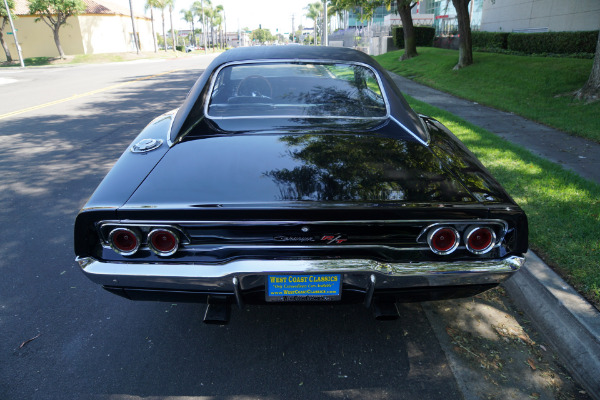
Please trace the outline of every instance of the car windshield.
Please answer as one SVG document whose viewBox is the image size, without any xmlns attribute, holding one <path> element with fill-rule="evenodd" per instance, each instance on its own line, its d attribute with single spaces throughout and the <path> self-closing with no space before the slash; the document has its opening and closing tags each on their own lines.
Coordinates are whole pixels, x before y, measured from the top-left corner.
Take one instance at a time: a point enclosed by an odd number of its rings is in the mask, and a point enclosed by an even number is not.
<svg viewBox="0 0 600 400">
<path fill-rule="evenodd" d="M 229 65 L 221 69 L 214 80 L 210 100 L 205 111 L 207 117 L 215 119 L 224 118 L 314 118 L 343 118 L 378 119 L 387 117 L 387 109 L 382 90 L 374 71 L 365 65 L 345 63 L 277 62 L 275 63 L 253 63 Z"/>
</svg>

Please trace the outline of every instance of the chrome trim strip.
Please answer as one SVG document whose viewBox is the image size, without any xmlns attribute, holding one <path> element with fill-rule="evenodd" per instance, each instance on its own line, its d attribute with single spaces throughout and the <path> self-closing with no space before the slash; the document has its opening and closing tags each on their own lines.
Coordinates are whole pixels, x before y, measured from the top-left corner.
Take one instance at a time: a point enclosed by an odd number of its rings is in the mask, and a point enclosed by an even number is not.
<svg viewBox="0 0 600 400">
<path fill-rule="evenodd" d="M 409 129 L 403 124 L 395 118 L 392 116 L 390 116 L 390 119 L 411 135 L 419 142 L 425 146 L 427 147 L 429 146 L 429 142 L 428 141 L 424 141 L 421 137 L 413 132 Z"/>
<path fill-rule="evenodd" d="M 261 119 L 268 118 L 272 119 L 277 118 L 294 118 L 311 119 L 315 118 L 324 119 L 345 119 L 368 120 L 384 120 L 390 118 L 390 108 L 384 86 L 378 72 L 374 68 L 367 64 L 360 62 L 336 60 L 299 59 L 262 59 L 260 60 L 249 60 L 230 62 L 224 64 L 219 67 L 212 76 L 208 94 L 209 97 L 204 105 L 204 113 L 205 117 L 213 120 L 230 119 Z M 320 116 L 301 116 L 297 115 L 283 116 L 260 116 L 228 117 L 213 117 L 208 114 L 208 110 L 210 101 L 216 80 L 222 69 L 234 65 L 257 64 L 280 64 L 278 63 L 307 64 L 311 63 L 320 64 L 340 64 L 359 65 L 367 68 L 372 71 L 378 82 L 386 108 L 386 115 L 383 117 L 362 117 L 340 116 L 332 116 L 328 117 Z"/>
<path fill-rule="evenodd" d="M 423 223 L 428 224 L 422 231 L 419 236 L 432 227 L 437 225 L 446 224 L 488 224 L 495 223 L 500 224 L 507 228 L 507 223 L 499 219 L 452 219 L 444 220 L 436 219 L 432 220 L 428 219 L 400 220 L 338 220 L 329 221 L 325 220 L 311 221 L 285 220 L 217 220 L 213 221 L 207 220 L 171 220 L 167 221 L 147 220 L 104 220 L 97 223 L 98 226 L 110 225 L 131 226 L 142 226 L 165 227 L 174 225 L 187 226 L 187 225 L 198 226 L 204 225 L 211 226 L 219 225 L 238 226 L 250 226 L 263 225 L 274 226 L 297 225 L 340 225 L 363 224 L 406 224 Z"/>
<path fill-rule="evenodd" d="M 325 244 L 317 245 L 254 245 L 251 242 L 246 245 L 240 244 L 234 244 L 230 245 L 224 244 L 209 244 L 194 244 L 186 246 L 186 248 L 193 249 L 194 252 L 202 251 L 202 247 L 207 247 L 207 251 L 216 251 L 226 249 L 274 250 L 291 250 L 295 249 L 310 250 L 332 250 L 336 248 L 342 249 L 385 249 L 395 251 L 418 251 L 429 250 L 429 247 L 425 246 L 421 247 L 395 247 L 384 245 L 373 244 L 371 245 L 355 245 L 337 244 L 329 245 Z"/>
<path fill-rule="evenodd" d="M 408 287 L 463 285 L 486 283 L 498 283 L 508 278 L 524 264 L 526 258 L 519 256 L 511 256 L 504 259 L 445 262 L 389 263 L 360 259 L 336 260 L 237 260 L 224 264 L 212 265 L 208 264 L 134 263 L 102 262 L 90 257 L 76 259 L 86 276 L 96 283 L 107 286 L 137 288 L 153 288 L 165 290 L 227 290 L 234 294 L 233 277 L 239 279 L 244 290 L 250 287 L 244 287 L 244 277 L 258 277 L 274 273 L 341 273 L 349 280 L 354 276 L 364 276 L 366 280 L 372 275 L 381 276 L 375 283 L 376 288 L 385 288 L 390 289 Z M 248 279 L 255 282 L 255 288 L 264 285 L 264 280 Z"/>
</svg>

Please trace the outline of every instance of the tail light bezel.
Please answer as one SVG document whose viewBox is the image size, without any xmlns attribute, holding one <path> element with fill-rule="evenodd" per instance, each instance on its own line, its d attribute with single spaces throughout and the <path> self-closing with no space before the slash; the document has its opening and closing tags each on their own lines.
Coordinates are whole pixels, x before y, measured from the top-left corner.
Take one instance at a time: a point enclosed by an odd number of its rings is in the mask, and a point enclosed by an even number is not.
<svg viewBox="0 0 600 400">
<path fill-rule="evenodd" d="M 428 239 L 432 233 L 442 228 L 454 228 L 461 236 L 459 244 L 456 250 L 464 251 L 476 256 L 489 254 L 492 250 L 500 245 L 509 231 L 508 221 L 498 219 L 487 219 L 465 220 L 453 219 L 451 220 L 443 220 L 433 221 L 422 228 L 417 238 L 417 243 L 427 245 L 427 250 L 439 254 L 434 251 L 430 245 L 430 240 Z M 487 228 L 493 233 L 492 243 L 482 251 L 471 249 L 476 252 L 467 249 L 467 244 L 466 235 L 477 228 Z M 442 255 L 450 254 L 449 251 Z"/>
<path fill-rule="evenodd" d="M 470 227 L 465 235 L 465 246 L 468 251 L 474 254 L 478 255 L 485 254 L 492 250 L 492 249 L 496 244 L 496 234 L 494 230 L 488 226 L 482 225 L 478 226 Z M 473 234 L 479 230 L 487 230 L 490 234 L 490 242 L 484 248 L 478 249 L 473 248 L 470 244 L 470 239 Z"/>
<path fill-rule="evenodd" d="M 121 255 L 125 256 L 129 256 L 135 254 L 139 249 L 142 243 L 141 235 L 135 230 L 127 227 L 116 227 L 111 230 L 108 236 L 108 242 L 111 248 L 116 252 Z M 124 250 L 118 247 L 115 243 L 114 237 L 118 234 L 123 232 L 127 233 L 131 235 L 135 238 L 136 242 L 135 246 L 130 250 Z"/>
<path fill-rule="evenodd" d="M 427 236 L 427 242 L 432 252 L 439 255 L 446 255 L 450 254 L 456 250 L 460 244 L 460 235 L 458 231 L 454 227 L 450 226 L 441 226 L 434 229 L 430 230 Z M 437 249 L 434 243 L 434 236 L 443 231 L 448 231 L 454 235 L 454 242 L 451 246 L 444 250 Z"/>
<path fill-rule="evenodd" d="M 174 254 L 178 251 L 180 242 L 179 235 L 174 231 L 170 229 L 160 227 L 162 228 L 157 228 L 152 230 L 148 233 L 147 240 L 147 244 L 150 249 L 156 254 L 163 257 L 169 256 Z M 153 241 L 153 237 L 161 232 L 165 232 L 173 236 L 175 243 L 172 249 L 168 251 L 159 250 L 156 246 Z"/>
</svg>

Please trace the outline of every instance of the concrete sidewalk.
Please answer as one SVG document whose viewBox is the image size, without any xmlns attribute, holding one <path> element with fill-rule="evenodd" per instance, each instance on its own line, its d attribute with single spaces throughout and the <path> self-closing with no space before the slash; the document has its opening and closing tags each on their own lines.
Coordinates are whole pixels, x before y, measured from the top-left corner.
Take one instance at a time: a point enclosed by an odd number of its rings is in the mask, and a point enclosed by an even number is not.
<svg viewBox="0 0 600 400">
<path fill-rule="evenodd" d="M 600 327 L 600 312 L 592 306 L 540 259 L 532 252 L 528 252 L 526 265 L 512 278 L 504 284 L 511 298 L 528 316 L 541 334 L 554 345 L 562 360 L 571 373 L 594 399 L 600 399 Z M 576 137 L 513 114 L 501 111 L 459 98 L 417 83 L 389 72 L 402 92 L 414 98 L 449 112 L 473 124 L 486 129 L 509 141 L 519 145 L 538 155 L 572 170 L 583 177 L 600 184 L 600 144 Z"/>
</svg>

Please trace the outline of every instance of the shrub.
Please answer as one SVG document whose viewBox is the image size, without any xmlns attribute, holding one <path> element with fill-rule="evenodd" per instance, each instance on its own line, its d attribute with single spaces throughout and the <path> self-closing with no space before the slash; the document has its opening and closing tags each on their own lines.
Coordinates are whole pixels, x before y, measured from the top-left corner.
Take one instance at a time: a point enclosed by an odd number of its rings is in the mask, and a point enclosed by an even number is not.
<svg viewBox="0 0 600 400">
<path fill-rule="evenodd" d="M 507 49 L 507 41 L 510 34 L 506 32 L 494 32 L 472 31 L 472 47 L 480 49 Z"/>
<path fill-rule="evenodd" d="M 416 46 L 425 47 L 432 47 L 435 34 L 435 28 L 430 27 L 414 26 Z M 394 44 L 399 48 L 404 48 L 404 39 L 403 30 L 402 26 L 395 26 L 392 30 L 394 40 Z"/>
<path fill-rule="evenodd" d="M 184 52 L 185 50 L 184 46 L 182 45 L 177 45 L 176 48 L 177 51 Z"/>
<path fill-rule="evenodd" d="M 508 50 L 521 52 L 529 54 L 538 54 L 549 53 L 560 54 L 583 53 L 594 53 L 598 36 L 598 31 L 581 31 L 577 32 L 556 32 L 534 33 L 510 33 L 507 40 Z"/>
</svg>

